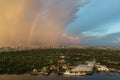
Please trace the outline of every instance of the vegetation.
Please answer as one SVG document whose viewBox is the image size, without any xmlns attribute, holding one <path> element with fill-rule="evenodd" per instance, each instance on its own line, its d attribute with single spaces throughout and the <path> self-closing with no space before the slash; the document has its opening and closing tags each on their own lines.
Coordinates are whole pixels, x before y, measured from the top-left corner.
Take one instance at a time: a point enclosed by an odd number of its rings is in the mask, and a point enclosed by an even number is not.
<svg viewBox="0 0 120 80">
<path fill-rule="evenodd" d="M 77 65 L 84 62 L 85 61 L 94 59 L 98 62 L 102 64 L 109 66 L 107 67 L 111 67 L 115 68 L 120 69 L 120 50 L 108 50 L 96 49 L 92 49 L 86 48 L 88 49 L 42 49 L 30 50 L 18 51 L 2 52 L 0 54 L 0 73 L 3 74 L 19 74 L 31 72 L 34 68 L 40 70 L 45 66 L 57 65 L 58 61 L 62 59 L 64 59 L 68 65 Z"/>
</svg>

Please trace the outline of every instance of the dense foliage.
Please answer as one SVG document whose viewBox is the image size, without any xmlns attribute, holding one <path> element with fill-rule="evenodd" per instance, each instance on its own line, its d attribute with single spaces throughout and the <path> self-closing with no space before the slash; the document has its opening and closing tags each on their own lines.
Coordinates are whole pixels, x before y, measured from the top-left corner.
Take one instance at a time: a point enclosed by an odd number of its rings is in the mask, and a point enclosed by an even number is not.
<svg viewBox="0 0 120 80">
<path fill-rule="evenodd" d="M 0 54 L 0 73 L 3 74 L 5 73 L 10 74 L 17 74 L 26 73 L 31 71 L 35 68 L 40 70 L 43 66 L 57 65 L 57 61 L 63 59 L 65 60 L 67 64 L 72 65 L 77 65 L 84 62 L 85 61 L 94 59 L 98 62 L 102 64 L 104 64 L 108 66 L 109 67 L 115 67 L 120 69 L 120 50 L 110 50 L 94 49 L 37 49 L 35 50 L 30 50 L 18 51 L 2 52 Z"/>
</svg>

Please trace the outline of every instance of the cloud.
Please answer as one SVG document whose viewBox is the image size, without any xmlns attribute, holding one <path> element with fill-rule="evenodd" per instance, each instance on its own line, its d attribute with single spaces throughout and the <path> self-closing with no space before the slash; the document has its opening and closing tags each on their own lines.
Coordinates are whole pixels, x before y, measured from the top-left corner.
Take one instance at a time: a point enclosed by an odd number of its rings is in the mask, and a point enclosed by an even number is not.
<svg viewBox="0 0 120 80">
<path fill-rule="evenodd" d="M 115 39 L 114 42 L 119 44 L 120 42 L 120 37 L 119 37 Z"/>
<path fill-rule="evenodd" d="M 65 44 L 74 45 L 72 44 L 76 45 L 74 44 L 80 44 L 82 39 L 81 38 L 77 36 L 65 35 L 62 37 L 62 43 L 67 43 Z"/>
<path fill-rule="evenodd" d="M 120 42 L 120 38 L 117 38 L 117 41 Z"/>
<path fill-rule="evenodd" d="M 13 45 L 17 45 L 21 44 L 28 45 L 29 41 L 29 39 L 31 44 L 37 42 L 41 44 L 50 45 L 56 45 L 60 43 L 74 44 L 85 45 L 118 45 L 119 41 L 120 33 L 119 35 L 120 29 L 119 31 L 120 13 L 120 0 L 92 0 L 18 0 L 1 0 L 0 3 L 0 45 L 2 46 Z M 63 34 L 67 35 L 63 37 Z"/>
<path fill-rule="evenodd" d="M 83 37 L 83 41 L 79 44 L 81 45 L 94 46 L 119 46 L 120 45 L 119 42 L 120 32 L 116 33 L 112 33 L 104 36 L 95 36 L 87 37 Z"/>
<path fill-rule="evenodd" d="M 58 44 L 59 42 L 59 40 L 64 31 L 65 27 L 69 24 L 74 20 L 76 19 L 76 13 L 79 9 L 79 8 L 84 6 L 85 5 L 90 1 L 88 0 L 18 0 L 1 0 L 0 3 L 0 45 L 2 46 L 13 45 L 17 45 L 22 44 L 27 45 L 29 41 L 29 39 L 32 39 L 32 42 L 38 42 L 47 44 Z M 33 36 L 30 38 L 28 37 Z"/>
<path fill-rule="evenodd" d="M 38 34 L 39 38 L 36 40 L 39 41 L 41 43 L 42 43 L 49 45 L 58 45 L 60 40 L 60 38 L 62 35 L 66 26 L 70 24 L 72 21 L 76 19 L 76 14 L 80 7 L 81 7 L 86 4 L 90 0 L 74 0 L 76 1 L 70 0 L 42 0 L 42 5 L 37 15 L 38 16 L 36 16 L 30 31 L 30 40 L 31 42 L 35 41 L 36 38 Z M 37 28 L 39 30 L 38 33 L 34 32 Z"/>
<path fill-rule="evenodd" d="M 31 25 L 31 24 L 33 21 L 33 19 L 36 14 L 35 14 L 38 10 L 38 8 L 36 8 L 41 6 L 39 6 L 40 4 L 40 0 L 34 0 L 36 1 L 30 0 L 18 0 L 20 1 L 16 0 L 1 0 L 0 3 L 0 46 L 4 46 L 13 45 L 25 44 L 26 45 L 28 41 L 28 37 L 29 29 Z"/>
<path fill-rule="evenodd" d="M 68 34 L 72 34 L 71 33 L 75 35 L 81 35 L 83 33 L 89 33 L 86 35 L 94 34 L 92 35 L 96 34 L 97 31 L 99 35 L 103 32 L 106 32 L 110 27 L 110 25 L 105 26 L 107 25 L 105 24 L 109 24 L 116 21 L 120 19 L 120 4 L 119 6 L 120 1 L 118 0 L 101 0 L 103 1 L 99 0 L 92 0 L 89 4 L 84 7 L 77 13 L 78 17 L 74 22 L 70 25 L 69 26 L 66 30 L 67 30 Z"/>
</svg>

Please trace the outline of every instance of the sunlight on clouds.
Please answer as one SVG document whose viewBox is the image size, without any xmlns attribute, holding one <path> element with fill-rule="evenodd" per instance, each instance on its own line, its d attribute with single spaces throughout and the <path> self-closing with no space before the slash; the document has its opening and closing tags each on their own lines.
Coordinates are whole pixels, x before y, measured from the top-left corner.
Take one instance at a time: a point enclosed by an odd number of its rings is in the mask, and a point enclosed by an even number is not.
<svg viewBox="0 0 120 80">
<path fill-rule="evenodd" d="M 23 44 L 28 45 L 29 40 L 31 40 L 31 44 L 34 42 L 38 41 L 39 43 L 52 44 L 59 44 L 59 41 L 61 36 L 64 31 L 65 27 L 69 24 L 75 19 L 76 19 L 76 13 L 79 9 L 81 7 L 86 4 L 90 0 L 75 0 L 77 1 L 69 0 L 0 0 L 0 36 L 1 42 L 0 40 L 0 45 L 8 45 L 19 44 Z M 44 15 L 41 15 L 42 14 Z"/>
</svg>

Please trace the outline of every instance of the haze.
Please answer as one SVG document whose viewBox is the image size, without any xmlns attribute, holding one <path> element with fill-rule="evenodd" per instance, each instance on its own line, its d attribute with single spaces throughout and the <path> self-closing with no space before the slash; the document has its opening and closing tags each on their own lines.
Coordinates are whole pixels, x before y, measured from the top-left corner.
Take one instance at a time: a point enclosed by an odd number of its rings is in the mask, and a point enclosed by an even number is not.
<svg viewBox="0 0 120 80">
<path fill-rule="evenodd" d="M 78 45 L 97 46 L 119 46 L 120 44 L 120 27 L 119 29 L 120 23 L 120 0 L 0 0 L 0 46 L 4 46 L 25 45 L 62 45 Z"/>
</svg>

